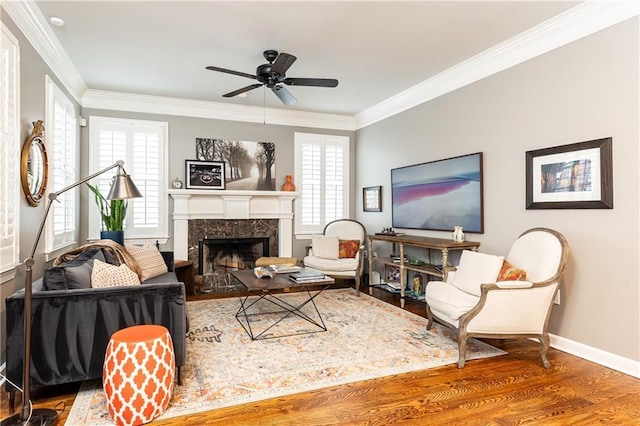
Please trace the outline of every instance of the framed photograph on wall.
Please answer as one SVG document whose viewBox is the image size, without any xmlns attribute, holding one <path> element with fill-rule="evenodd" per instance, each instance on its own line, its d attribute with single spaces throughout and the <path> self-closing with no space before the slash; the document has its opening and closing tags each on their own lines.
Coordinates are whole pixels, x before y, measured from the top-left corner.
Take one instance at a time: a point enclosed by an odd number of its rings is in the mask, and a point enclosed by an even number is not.
<svg viewBox="0 0 640 426">
<path fill-rule="evenodd" d="M 462 226 L 466 233 L 484 233 L 483 208 L 483 152 L 471 154 L 398 168 L 391 170 L 392 226 L 398 228 L 451 231 L 457 226 Z"/>
<path fill-rule="evenodd" d="M 367 187 L 363 188 L 363 211 L 368 212 L 381 212 L 381 186 L 374 186 L 372 187 Z"/>
<path fill-rule="evenodd" d="M 526 152 L 526 209 L 613 209 L 612 158 L 612 137 L 600 139 L 541 149 Z"/>
<path fill-rule="evenodd" d="M 226 189 L 233 190 L 274 191 L 276 187 L 276 158 L 275 143 L 247 141 L 213 138 L 196 138 L 196 159 L 202 161 L 216 161 L 225 163 L 224 178 Z"/>
<path fill-rule="evenodd" d="M 186 164 L 185 168 L 186 172 L 186 189 L 225 189 L 225 166 L 224 162 L 186 160 Z"/>
</svg>

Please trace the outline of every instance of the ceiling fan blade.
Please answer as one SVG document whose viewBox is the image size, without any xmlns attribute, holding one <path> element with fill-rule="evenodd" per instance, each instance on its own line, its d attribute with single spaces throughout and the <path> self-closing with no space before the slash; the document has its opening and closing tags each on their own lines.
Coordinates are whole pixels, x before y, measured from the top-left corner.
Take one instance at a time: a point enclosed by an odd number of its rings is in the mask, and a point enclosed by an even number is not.
<svg viewBox="0 0 640 426">
<path fill-rule="evenodd" d="M 294 56 L 286 53 L 280 53 L 273 64 L 271 68 L 271 72 L 280 75 L 284 75 L 291 65 L 298 59 Z"/>
<path fill-rule="evenodd" d="M 338 87 L 338 80 L 334 79 L 307 78 L 285 78 L 283 82 L 288 85 L 301 86 L 327 87 Z"/>
<path fill-rule="evenodd" d="M 276 85 L 271 89 L 282 102 L 286 105 L 294 105 L 297 101 L 293 95 L 283 86 L 280 86 Z"/>
<path fill-rule="evenodd" d="M 258 78 L 254 75 L 237 71 L 231 70 L 226 69 L 213 66 L 207 66 L 206 69 L 214 71 L 226 73 L 244 77 L 254 79 Z"/>
<path fill-rule="evenodd" d="M 262 86 L 264 84 L 253 84 L 237 90 L 228 93 L 223 95 L 223 97 L 233 97 L 240 94 L 244 93 Z"/>
</svg>

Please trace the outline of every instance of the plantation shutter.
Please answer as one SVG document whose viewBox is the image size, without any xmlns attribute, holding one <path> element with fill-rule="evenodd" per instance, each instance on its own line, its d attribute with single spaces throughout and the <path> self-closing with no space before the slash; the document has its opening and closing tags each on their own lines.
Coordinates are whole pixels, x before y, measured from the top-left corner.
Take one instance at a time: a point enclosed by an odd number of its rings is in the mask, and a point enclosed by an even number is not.
<svg viewBox="0 0 640 426">
<path fill-rule="evenodd" d="M 44 135 L 48 151 L 50 192 L 55 192 L 68 186 L 77 181 L 77 120 L 74 106 L 53 81 L 47 75 L 46 80 L 47 94 L 46 92 L 47 105 Z M 76 243 L 77 204 L 78 190 L 74 189 L 60 195 L 52 205 L 47 224 L 45 253 L 50 253 Z"/>
<path fill-rule="evenodd" d="M 127 200 L 127 211 L 124 226 L 126 239 L 165 239 L 167 234 L 167 221 L 166 217 L 167 197 L 165 186 L 161 183 L 167 181 L 166 172 L 166 145 L 167 123 L 147 121 L 99 117 L 90 117 L 91 137 L 91 157 L 95 157 L 92 166 L 93 172 L 107 167 L 121 159 L 125 161 L 124 168 L 144 197 Z M 92 199 L 89 217 L 90 226 L 89 235 L 91 239 L 99 238 L 101 227 L 98 209 L 91 194 Z M 105 197 L 110 189 L 112 178 L 116 172 L 116 168 L 112 173 L 106 173 L 95 179 L 101 192 Z"/>
<path fill-rule="evenodd" d="M 132 226 L 137 229 L 158 229 L 160 222 L 160 216 L 159 212 L 160 202 L 161 150 L 160 134 L 151 127 L 145 128 L 140 128 L 135 131 L 133 137 L 134 142 L 133 151 L 132 168 L 129 172 L 138 189 L 144 194 L 144 198 L 136 201 L 133 205 L 133 209 L 128 213 L 132 213 Z"/>
<path fill-rule="evenodd" d="M 296 163 L 296 178 L 300 195 L 296 205 L 296 233 L 301 234 L 321 233 L 325 224 L 333 220 L 347 217 L 348 212 L 347 195 L 348 190 L 346 177 L 348 146 L 348 137 L 315 134 L 295 133 Z"/>
<path fill-rule="evenodd" d="M 0 71 L 0 100 L 1 104 L 0 119 L 0 272 L 2 276 L 1 283 L 13 278 L 15 273 L 15 267 L 19 262 L 19 215 L 20 177 L 19 173 L 20 161 L 20 140 L 19 117 L 19 46 L 17 40 L 2 24 L 1 28 L 0 51 L 1 56 Z"/>
</svg>

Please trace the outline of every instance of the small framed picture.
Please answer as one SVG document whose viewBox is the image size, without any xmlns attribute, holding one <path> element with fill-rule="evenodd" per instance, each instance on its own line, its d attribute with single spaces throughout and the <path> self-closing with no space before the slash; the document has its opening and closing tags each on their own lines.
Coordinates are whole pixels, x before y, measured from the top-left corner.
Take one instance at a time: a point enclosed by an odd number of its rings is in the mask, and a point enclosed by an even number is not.
<svg viewBox="0 0 640 426">
<path fill-rule="evenodd" d="M 224 162 L 186 160 L 186 189 L 225 189 L 225 166 Z"/>
<path fill-rule="evenodd" d="M 399 282 L 401 281 L 400 272 L 400 268 L 396 266 L 386 265 L 385 266 L 385 281 L 388 282 Z"/>
<path fill-rule="evenodd" d="M 375 186 L 373 187 L 367 187 L 363 188 L 363 211 L 368 212 L 381 212 L 381 186 Z"/>
</svg>

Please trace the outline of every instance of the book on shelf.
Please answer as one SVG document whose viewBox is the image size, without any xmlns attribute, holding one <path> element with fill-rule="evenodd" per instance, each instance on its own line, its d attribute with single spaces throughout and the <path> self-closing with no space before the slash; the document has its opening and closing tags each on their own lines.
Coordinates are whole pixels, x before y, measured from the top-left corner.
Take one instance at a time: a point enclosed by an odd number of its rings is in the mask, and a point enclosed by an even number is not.
<svg viewBox="0 0 640 426">
<path fill-rule="evenodd" d="M 397 289 L 389 285 L 389 283 L 385 283 L 381 288 L 384 290 L 390 292 L 388 293 L 398 294 L 402 291 L 398 288 Z"/>
<path fill-rule="evenodd" d="M 399 255 L 391 254 L 390 256 L 390 260 L 397 263 L 400 263 L 400 259 L 401 259 Z M 408 258 L 405 254 L 404 259 L 404 263 L 406 263 L 408 262 Z"/>
<path fill-rule="evenodd" d="M 387 286 L 392 288 L 396 290 L 400 290 L 402 286 L 402 283 L 398 282 L 388 281 L 390 282 L 386 282 L 386 284 Z"/>
</svg>

